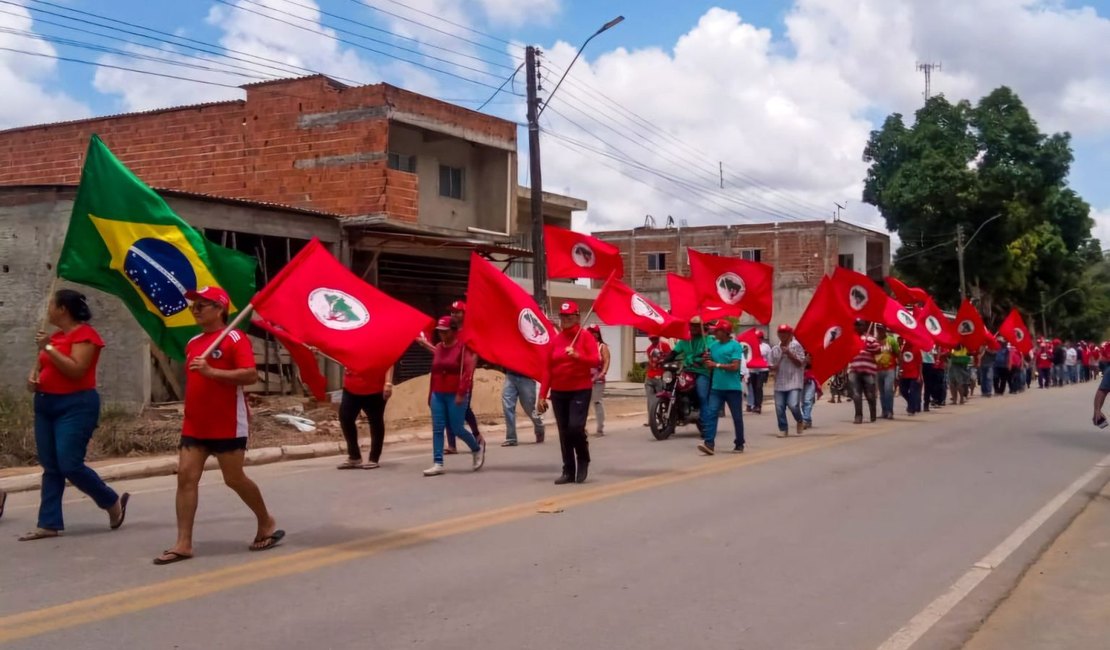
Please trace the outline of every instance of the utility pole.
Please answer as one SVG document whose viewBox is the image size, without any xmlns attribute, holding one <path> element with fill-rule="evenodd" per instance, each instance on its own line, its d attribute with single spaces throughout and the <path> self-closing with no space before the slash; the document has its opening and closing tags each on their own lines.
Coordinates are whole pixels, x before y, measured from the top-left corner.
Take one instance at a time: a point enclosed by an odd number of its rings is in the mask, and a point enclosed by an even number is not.
<svg viewBox="0 0 1110 650">
<path fill-rule="evenodd" d="M 961 301 L 966 298 L 966 288 L 965 279 L 964 260 L 965 246 L 963 236 L 963 223 L 957 224 L 957 249 L 959 276 L 959 284 Z"/>
<path fill-rule="evenodd" d="M 1042 329 L 1041 336 L 1046 337 L 1048 336 L 1047 324 L 1046 319 L 1046 315 L 1045 294 L 1042 289 L 1039 293 L 1040 295 L 1042 323 Z"/>
<path fill-rule="evenodd" d="M 915 69 L 924 73 L 925 85 L 923 96 L 926 101 L 931 97 L 931 78 L 933 70 L 940 71 L 942 67 L 941 63 L 922 63 L 918 62 Z"/>
<path fill-rule="evenodd" d="M 719 161 L 720 184 L 720 189 L 724 189 L 723 165 L 723 161 Z"/>
<path fill-rule="evenodd" d="M 542 212 L 543 208 L 539 127 L 538 120 L 539 106 L 538 91 L 537 48 L 529 45 L 526 49 L 527 105 L 527 115 L 529 143 L 531 222 L 531 244 L 533 256 L 533 297 L 546 315 L 550 311 L 547 296 L 547 278 L 543 231 L 544 221 Z"/>
</svg>

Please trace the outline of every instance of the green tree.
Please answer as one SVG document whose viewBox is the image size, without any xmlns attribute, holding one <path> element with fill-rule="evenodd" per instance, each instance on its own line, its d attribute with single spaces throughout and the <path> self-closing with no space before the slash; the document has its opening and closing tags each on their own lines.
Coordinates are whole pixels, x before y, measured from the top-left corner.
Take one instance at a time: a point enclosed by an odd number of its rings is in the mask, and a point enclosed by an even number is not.
<svg viewBox="0 0 1110 650">
<path fill-rule="evenodd" d="M 980 231 L 964 257 L 970 295 L 978 296 L 988 322 L 1015 306 L 1032 315 L 1039 315 L 1043 304 L 1061 297 L 1046 314 L 1060 313 L 1058 328 L 1089 339 L 1102 335 L 1100 322 L 1110 318 L 1110 304 L 1097 297 L 1110 290 L 1110 272 L 1092 272 L 1104 266 L 1098 241 L 1091 238 L 1090 206 L 1066 184 L 1072 158 L 1069 133 L 1043 135 L 1018 96 L 1010 88 L 1000 87 L 973 105 L 964 100 L 954 104 L 942 96 L 929 98 L 908 127 L 900 113 L 889 116 L 880 130 L 873 131 L 862 156 L 869 165 L 862 200 L 878 207 L 889 229 L 897 233 L 902 243 L 895 255 L 895 272 L 910 283 L 924 287 L 943 305 L 955 306 L 960 298 L 955 236 L 960 225 L 967 236 Z"/>
</svg>

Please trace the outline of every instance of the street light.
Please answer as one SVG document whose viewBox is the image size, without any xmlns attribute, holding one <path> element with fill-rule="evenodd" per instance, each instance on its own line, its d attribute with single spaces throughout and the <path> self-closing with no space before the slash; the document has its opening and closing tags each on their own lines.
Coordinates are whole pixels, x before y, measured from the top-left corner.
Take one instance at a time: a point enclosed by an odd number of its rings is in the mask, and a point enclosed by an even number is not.
<svg viewBox="0 0 1110 650">
<path fill-rule="evenodd" d="M 964 269 L 964 255 L 966 248 L 971 242 L 987 224 L 1003 216 L 1004 215 L 1000 213 L 983 222 L 973 234 L 965 243 L 963 240 L 963 223 L 957 224 L 957 248 L 959 273 L 960 291 L 961 300 L 966 298 L 966 285 Z"/>
<path fill-rule="evenodd" d="M 1040 291 L 1040 295 L 1042 306 L 1040 313 L 1042 317 L 1042 329 L 1046 337 L 1048 334 L 1046 322 L 1046 314 L 1047 308 L 1063 297 L 1073 292 L 1082 290 L 1080 287 L 1074 287 L 1057 296 L 1046 303 L 1044 299 L 1044 291 Z"/>
<path fill-rule="evenodd" d="M 618 16 L 603 25 L 584 42 L 552 91 L 541 108 L 537 93 L 536 47 L 530 45 L 526 49 L 527 89 L 527 114 L 529 137 L 530 171 L 531 188 L 530 193 L 533 263 L 533 296 L 545 314 L 549 309 L 546 286 L 547 282 L 543 230 L 543 199 L 539 129 L 538 119 L 587 45 L 592 39 L 623 21 L 624 16 Z"/>
</svg>

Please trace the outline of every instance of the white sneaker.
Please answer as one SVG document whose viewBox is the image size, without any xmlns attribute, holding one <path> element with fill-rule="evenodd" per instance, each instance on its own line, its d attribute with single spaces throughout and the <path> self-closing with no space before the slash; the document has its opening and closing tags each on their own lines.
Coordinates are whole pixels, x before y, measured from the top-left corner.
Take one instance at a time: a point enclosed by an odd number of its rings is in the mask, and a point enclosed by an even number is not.
<svg viewBox="0 0 1110 650">
<path fill-rule="evenodd" d="M 438 463 L 423 471 L 424 476 L 428 477 L 441 475 L 445 473 L 444 464 Z"/>
<path fill-rule="evenodd" d="M 473 471 L 478 471 L 483 467 L 485 460 L 486 444 L 484 440 L 479 441 L 480 450 L 473 452 Z"/>
</svg>

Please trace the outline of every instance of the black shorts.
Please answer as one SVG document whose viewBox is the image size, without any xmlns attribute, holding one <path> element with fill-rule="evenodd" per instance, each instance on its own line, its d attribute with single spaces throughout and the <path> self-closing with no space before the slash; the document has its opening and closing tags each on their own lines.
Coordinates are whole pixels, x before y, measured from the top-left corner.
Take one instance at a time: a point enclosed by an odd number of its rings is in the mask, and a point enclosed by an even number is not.
<svg viewBox="0 0 1110 650">
<path fill-rule="evenodd" d="M 205 439 L 182 435 L 180 440 L 179 449 L 186 448 L 203 448 L 211 454 L 218 454 L 237 451 L 246 450 L 247 446 L 248 438 L 244 437 L 215 439 Z"/>
</svg>

